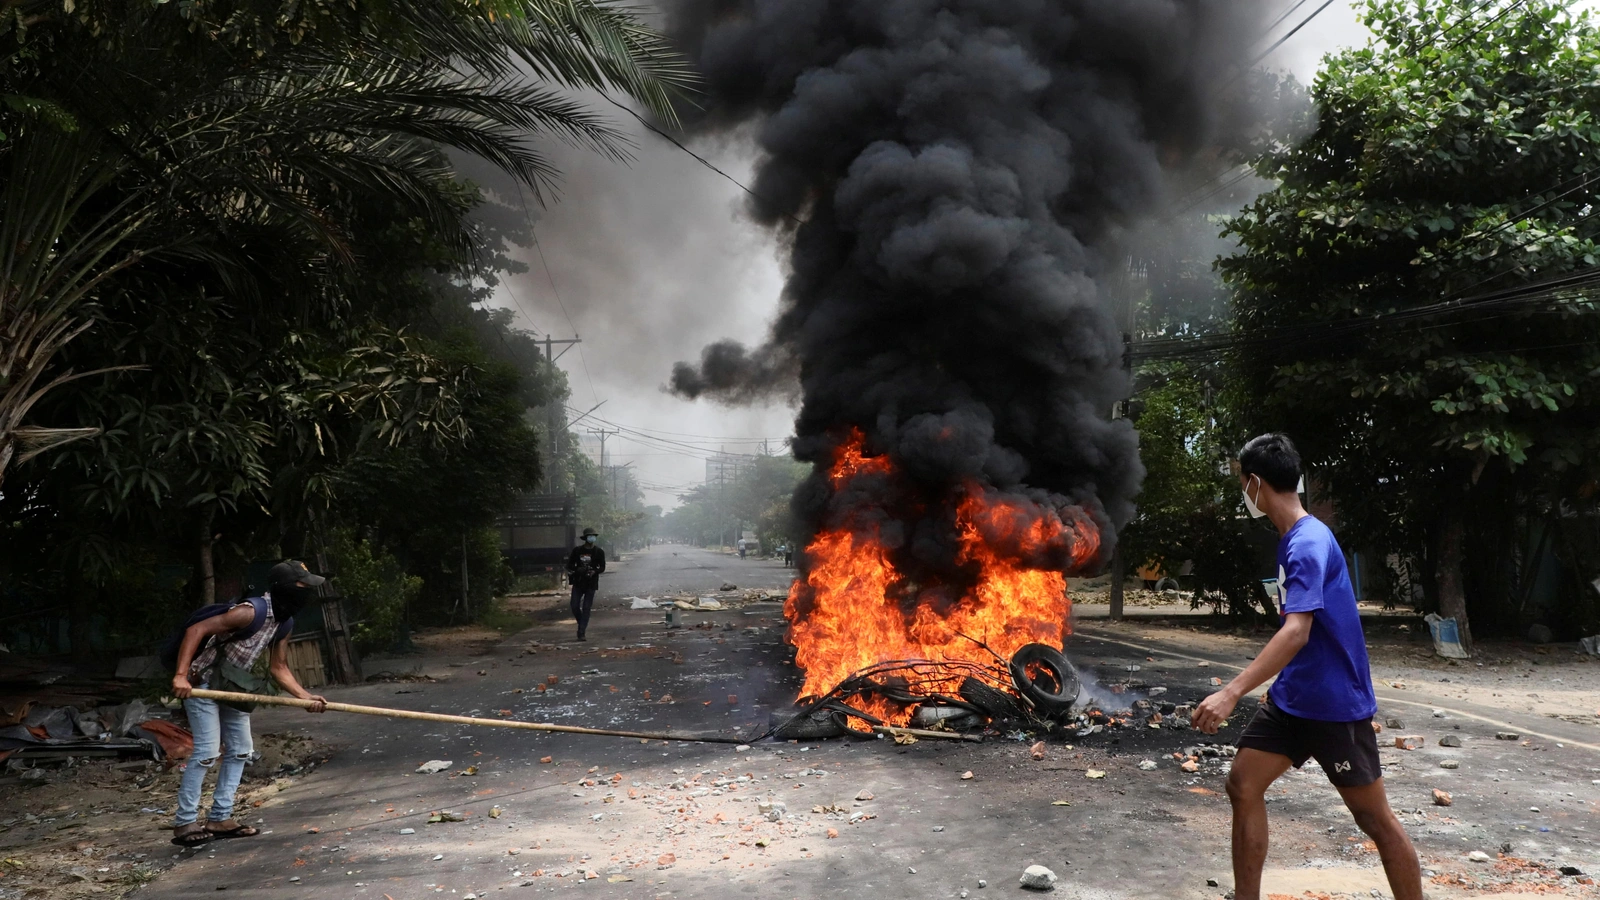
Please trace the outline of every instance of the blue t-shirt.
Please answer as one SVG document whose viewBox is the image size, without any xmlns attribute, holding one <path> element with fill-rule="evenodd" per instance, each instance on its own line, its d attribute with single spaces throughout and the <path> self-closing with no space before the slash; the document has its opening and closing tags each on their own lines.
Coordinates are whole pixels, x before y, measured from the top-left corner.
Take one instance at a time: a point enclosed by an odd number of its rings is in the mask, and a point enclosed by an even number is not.
<svg viewBox="0 0 1600 900">
<path fill-rule="evenodd" d="M 1365 640 L 1345 560 L 1331 530 L 1315 517 L 1306 516 L 1297 521 L 1281 539 L 1278 547 L 1280 624 L 1287 613 L 1313 613 L 1310 638 L 1279 675 L 1267 694 L 1273 704 L 1290 715 L 1322 721 L 1347 722 L 1370 718 L 1377 710 Z"/>
</svg>

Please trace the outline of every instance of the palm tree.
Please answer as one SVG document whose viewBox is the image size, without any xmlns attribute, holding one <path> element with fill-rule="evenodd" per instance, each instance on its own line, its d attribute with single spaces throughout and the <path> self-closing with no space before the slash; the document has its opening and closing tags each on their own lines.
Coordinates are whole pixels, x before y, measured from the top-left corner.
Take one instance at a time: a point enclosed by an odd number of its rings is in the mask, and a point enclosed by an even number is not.
<svg viewBox="0 0 1600 900">
<path fill-rule="evenodd" d="M 128 270 L 155 265 L 202 266 L 229 292 L 296 311 L 347 304 L 359 261 L 354 255 L 355 210 L 363 197 L 388 197 L 460 253 L 473 250 L 460 185 L 441 147 L 476 154 L 515 176 L 543 201 L 557 176 L 540 145 L 553 138 L 625 161 L 628 141 L 575 95 L 582 90 L 624 95 L 670 123 L 675 99 L 693 86 L 682 60 L 629 10 L 605 0 L 491 0 L 473 5 L 442 0 L 406 0 L 362 9 L 362 19 L 277 21 L 278 7 L 238 6 L 226 22 L 206 22 L 202 3 L 183 14 L 171 4 L 90 3 L 46 6 L 29 1 L 35 18 L 26 43 L 12 30 L 0 30 L 0 97 L 29 99 L 0 105 L 0 482 L 10 464 L 96 429 L 29 427 L 24 418 L 50 389 L 100 371 L 53 371 L 56 355 L 95 321 L 94 298 L 126 287 Z"/>
</svg>

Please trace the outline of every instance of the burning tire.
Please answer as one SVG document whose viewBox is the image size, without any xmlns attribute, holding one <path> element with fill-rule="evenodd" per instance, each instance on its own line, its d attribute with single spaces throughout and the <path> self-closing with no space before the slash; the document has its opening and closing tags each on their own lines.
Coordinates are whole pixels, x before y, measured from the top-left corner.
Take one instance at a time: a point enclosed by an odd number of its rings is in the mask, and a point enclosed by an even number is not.
<svg viewBox="0 0 1600 900">
<path fill-rule="evenodd" d="M 1049 718 L 1069 715 L 1078 698 L 1082 684 L 1075 669 L 1060 650 L 1041 643 L 1032 643 L 1022 647 L 1011 658 L 1009 667 L 1013 682 L 1020 693 L 1039 715 Z"/>
<path fill-rule="evenodd" d="M 969 676 L 961 684 L 958 690 L 958 695 L 995 721 L 1017 721 L 1026 718 L 1026 712 L 1015 697 L 984 682 Z"/>
<path fill-rule="evenodd" d="M 812 713 L 805 713 L 774 722 L 773 737 L 786 740 L 806 740 L 839 737 L 845 733 L 845 726 L 837 720 L 831 710 L 819 710 Z M 775 714 L 773 720 L 778 718 Z"/>
</svg>

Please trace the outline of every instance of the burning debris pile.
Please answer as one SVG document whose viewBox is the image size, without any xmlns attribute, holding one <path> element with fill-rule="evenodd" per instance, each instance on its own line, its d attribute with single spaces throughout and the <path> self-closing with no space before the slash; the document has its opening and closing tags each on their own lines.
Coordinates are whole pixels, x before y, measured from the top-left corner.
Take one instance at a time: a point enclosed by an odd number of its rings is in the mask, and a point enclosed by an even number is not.
<svg viewBox="0 0 1600 900">
<path fill-rule="evenodd" d="M 770 340 L 756 349 L 722 341 L 673 371 L 672 390 L 736 403 L 800 388 L 794 454 L 814 467 L 793 503 L 814 536 L 798 558 L 800 576 L 784 607 L 809 712 L 897 724 L 967 713 L 989 719 L 1072 716 L 1076 696 L 1061 648 L 1071 620 L 1065 578 L 1103 567 L 1142 478 L 1133 428 L 1108 414 L 1126 388 L 1122 338 L 1100 285 L 1123 265 L 1117 236 L 1160 203 L 1170 176 L 1214 166 L 1214 148 L 1249 123 L 1228 91 L 1242 47 L 1255 33 L 1252 5 L 1225 0 L 1077 0 L 1061 3 L 1009 0 L 682 0 L 672 5 L 672 28 L 706 75 L 709 101 L 694 128 L 731 131 L 753 121 L 759 152 L 752 213 L 784 235 L 791 269 Z M 1053 680 L 1033 658 L 1016 678 L 1018 656 L 1047 650 L 1061 660 Z"/>
</svg>

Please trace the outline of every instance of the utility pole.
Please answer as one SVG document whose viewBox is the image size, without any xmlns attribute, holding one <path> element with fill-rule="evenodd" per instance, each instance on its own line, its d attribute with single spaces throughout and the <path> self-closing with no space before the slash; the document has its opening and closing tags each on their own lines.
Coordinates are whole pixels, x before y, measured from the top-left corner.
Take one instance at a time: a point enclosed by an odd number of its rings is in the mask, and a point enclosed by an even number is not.
<svg viewBox="0 0 1600 900">
<path fill-rule="evenodd" d="M 603 428 L 599 429 L 588 429 L 588 433 L 599 436 L 601 442 L 600 461 L 600 468 L 603 478 L 607 468 L 605 446 L 607 437 L 621 433 L 617 430 L 609 430 Z M 613 497 L 615 492 L 613 483 Z"/>
<path fill-rule="evenodd" d="M 558 461 L 560 433 L 564 431 L 565 413 L 553 397 L 546 405 L 547 432 L 549 436 L 549 446 L 546 450 L 544 464 L 544 484 L 546 493 L 553 492 Z M 553 371 L 555 359 L 553 349 L 554 344 L 573 345 L 581 343 L 581 339 L 576 336 L 572 339 L 555 339 L 549 333 L 544 340 L 546 359 Z"/>
<path fill-rule="evenodd" d="M 1129 398 L 1119 402 L 1113 410 L 1113 418 L 1126 418 L 1131 404 L 1132 380 L 1132 348 L 1134 324 L 1134 294 L 1132 283 L 1132 259 L 1112 288 L 1120 296 L 1112 299 L 1122 301 L 1122 331 L 1123 348 L 1122 367 L 1128 379 Z M 1114 622 L 1120 622 L 1124 616 L 1124 587 L 1127 571 L 1127 562 L 1123 547 L 1122 535 L 1119 534 L 1111 562 L 1111 582 L 1109 594 L 1109 619 Z"/>
</svg>

